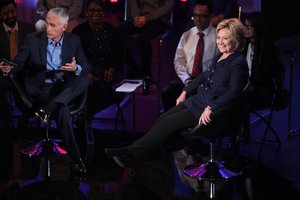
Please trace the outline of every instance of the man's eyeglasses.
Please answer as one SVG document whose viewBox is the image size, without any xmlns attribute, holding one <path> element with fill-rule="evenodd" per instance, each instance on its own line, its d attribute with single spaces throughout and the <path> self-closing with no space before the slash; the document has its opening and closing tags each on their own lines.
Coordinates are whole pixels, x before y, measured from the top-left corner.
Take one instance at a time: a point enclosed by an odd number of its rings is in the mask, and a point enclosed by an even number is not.
<svg viewBox="0 0 300 200">
<path fill-rule="evenodd" d="M 207 18 L 211 15 L 209 14 L 201 14 L 193 13 L 192 15 L 192 19 L 196 19 L 203 18 L 201 19 L 206 18 Z"/>
</svg>

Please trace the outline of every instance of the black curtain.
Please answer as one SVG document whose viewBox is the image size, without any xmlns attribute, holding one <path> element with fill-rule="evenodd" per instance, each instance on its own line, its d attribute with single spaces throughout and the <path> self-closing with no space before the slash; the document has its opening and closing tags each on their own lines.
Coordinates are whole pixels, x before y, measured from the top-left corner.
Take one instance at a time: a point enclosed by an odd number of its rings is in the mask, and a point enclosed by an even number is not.
<svg viewBox="0 0 300 200">
<path fill-rule="evenodd" d="M 270 33 L 274 40 L 284 37 L 287 37 L 295 34 L 300 33 L 300 12 L 297 0 L 261 0 L 261 3 L 262 11 L 265 17 L 266 21 L 266 25 Z"/>
</svg>

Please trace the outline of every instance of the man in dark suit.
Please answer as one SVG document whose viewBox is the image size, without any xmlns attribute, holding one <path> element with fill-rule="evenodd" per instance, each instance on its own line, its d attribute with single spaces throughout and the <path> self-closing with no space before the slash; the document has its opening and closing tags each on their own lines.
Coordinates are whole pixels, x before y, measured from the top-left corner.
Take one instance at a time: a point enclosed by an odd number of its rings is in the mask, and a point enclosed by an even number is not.
<svg viewBox="0 0 300 200">
<path fill-rule="evenodd" d="M 34 26 L 32 25 L 18 20 L 17 12 L 17 8 L 16 4 L 14 0 L 2 0 L 0 3 L 0 18 L 2 23 L 0 25 L 0 58 L 4 58 L 10 60 L 16 55 L 12 55 L 10 42 L 11 32 L 13 29 L 15 32 L 16 50 L 20 49 L 21 45 L 25 39 L 26 35 L 35 31 Z M 12 127 L 11 114 L 10 109 L 9 102 L 6 95 L 6 91 L 11 89 L 9 81 L 4 77 L 0 75 L 0 104 L 1 102 L 0 110 L 0 114 L 2 117 L 4 127 Z"/>
<path fill-rule="evenodd" d="M 67 104 L 87 89 L 89 82 L 85 75 L 89 72 L 91 67 L 83 51 L 79 37 L 66 32 L 69 17 L 67 11 L 63 8 L 53 8 L 48 12 L 46 20 L 47 28 L 46 32 L 34 33 L 27 36 L 19 52 L 12 62 L 17 65 L 14 67 L 0 62 L 0 68 L 3 72 L 10 73 L 14 73 L 22 69 L 26 61 L 26 68 L 25 87 L 28 94 L 37 104 L 40 109 L 35 113 L 45 124 L 49 123 L 49 118 L 56 117 L 57 126 L 62 133 L 64 144 L 69 154 L 73 161 L 72 166 L 73 172 L 83 174 L 87 172 L 86 167 L 81 158 L 79 149 L 75 139 L 71 120 L 70 111 Z"/>
</svg>

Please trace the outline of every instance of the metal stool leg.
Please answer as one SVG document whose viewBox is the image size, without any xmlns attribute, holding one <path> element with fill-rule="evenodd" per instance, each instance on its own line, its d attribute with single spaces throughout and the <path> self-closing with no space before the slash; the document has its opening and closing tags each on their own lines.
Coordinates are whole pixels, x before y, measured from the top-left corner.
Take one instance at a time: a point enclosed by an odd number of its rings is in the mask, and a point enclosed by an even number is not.
<svg viewBox="0 0 300 200">
<path fill-rule="evenodd" d="M 44 121 L 45 131 L 45 138 L 44 138 L 32 147 L 25 149 L 21 149 L 21 153 L 28 155 L 29 157 L 33 157 L 38 156 L 45 159 L 46 174 L 46 178 L 49 179 L 51 176 L 51 164 L 50 159 L 55 156 L 67 155 L 67 151 L 60 147 L 57 142 L 49 137 L 49 128 L 53 127 L 52 126 L 52 125 L 53 124 L 49 123 L 49 119 L 50 118 L 46 117 L 47 118 L 45 122 Z"/>
<path fill-rule="evenodd" d="M 212 199 L 215 198 L 216 182 L 217 181 L 225 181 L 238 176 L 241 175 L 242 171 L 238 172 L 234 172 L 230 170 L 225 168 L 223 164 L 215 159 L 215 142 L 210 141 L 212 142 L 208 143 L 210 144 L 210 161 L 209 159 L 206 163 L 199 165 L 189 165 L 185 167 L 183 171 L 185 175 L 191 178 L 196 179 L 199 181 L 208 181 L 210 185 L 209 197 Z"/>
</svg>

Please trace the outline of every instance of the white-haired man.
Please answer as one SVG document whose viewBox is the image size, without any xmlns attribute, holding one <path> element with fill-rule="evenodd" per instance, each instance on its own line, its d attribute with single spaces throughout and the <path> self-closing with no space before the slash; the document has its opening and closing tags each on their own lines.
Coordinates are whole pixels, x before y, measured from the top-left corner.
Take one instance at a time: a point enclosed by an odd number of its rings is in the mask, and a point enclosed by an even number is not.
<svg viewBox="0 0 300 200">
<path fill-rule="evenodd" d="M 81 158 L 79 149 L 74 136 L 70 113 L 68 106 L 69 102 L 78 96 L 87 89 L 89 82 L 85 75 L 89 72 L 91 67 L 82 49 L 79 37 L 66 32 L 69 17 L 67 11 L 63 8 L 54 8 L 49 11 L 46 18 L 46 32 L 34 33 L 27 36 L 18 54 L 12 61 L 17 66 L 13 67 L 4 63 L 0 63 L 0 69 L 6 73 L 14 73 L 22 69 L 25 64 L 27 69 L 25 81 L 25 87 L 27 92 L 37 103 L 40 109 L 35 114 L 45 122 L 48 116 L 56 118 L 57 125 L 62 134 L 64 144 L 73 161 L 72 170 L 76 173 L 85 174 L 87 170 Z"/>
</svg>

